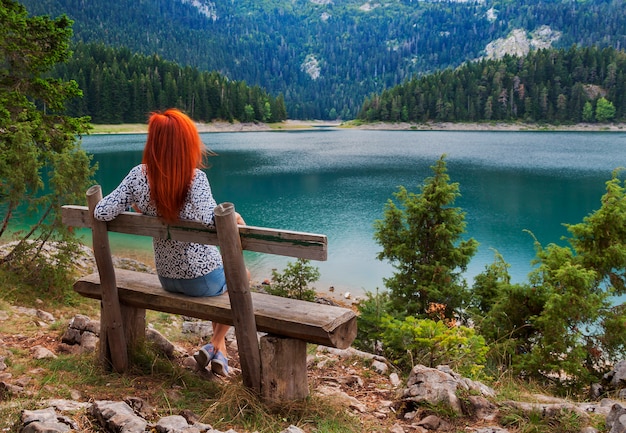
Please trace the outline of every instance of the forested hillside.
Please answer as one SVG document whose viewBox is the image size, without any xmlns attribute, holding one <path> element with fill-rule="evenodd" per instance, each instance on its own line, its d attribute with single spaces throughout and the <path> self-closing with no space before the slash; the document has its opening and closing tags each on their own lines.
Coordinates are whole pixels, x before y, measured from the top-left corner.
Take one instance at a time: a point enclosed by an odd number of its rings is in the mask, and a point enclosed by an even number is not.
<svg viewBox="0 0 626 433">
<path fill-rule="evenodd" d="M 404 82 L 415 76 L 456 66 L 484 55 L 489 42 L 508 36 L 514 28 L 532 32 L 547 25 L 558 37 L 552 44 L 566 49 L 575 44 L 585 47 L 593 44 L 618 48 L 626 46 L 626 3 L 622 0 L 552 0 L 548 2 L 529 0 L 440 1 L 386 0 L 371 2 L 364 0 L 249 0 L 217 2 L 206 0 L 21 0 L 32 14 L 68 15 L 74 22 L 75 42 L 98 42 L 150 55 L 158 54 L 161 58 L 208 71 L 218 71 L 230 79 L 261 86 L 274 95 L 283 94 L 289 118 L 353 118 L 358 112 L 365 97 Z"/>
<path fill-rule="evenodd" d="M 626 52 L 609 48 L 602 49 L 592 47 L 563 50 L 536 50 L 523 57 L 506 56 L 500 60 L 484 60 L 467 63 L 455 70 L 449 69 L 419 78 L 415 78 L 406 83 L 385 91 L 366 100 L 358 117 L 366 121 L 401 122 L 454 121 L 514 121 L 559 123 L 602 122 L 614 120 L 626 121 Z"/>
<path fill-rule="evenodd" d="M 258 86 L 248 86 L 244 81 L 232 81 L 217 72 L 201 71 L 190 66 L 184 67 L 162 59 L 155 55 L 149 56 L 133 54 L 126 48 L 116 49 L 99 44 L 77 44 L 72 59 L 65 63 L 57 65 L 52 74 L 66 80 L 76 80 L 83 92 L 83 97 L 73 99 L 66 104 L 68 116 L 90 116 L 93 123 L 144 123 L 151 111 L 171 107 L 176 107 L 188 113 L 193 119 L 208 122 L 217 119 L 245 121 L 276 122 L 287 119 L 283 96 L 274 97 Z"/>
</svg>

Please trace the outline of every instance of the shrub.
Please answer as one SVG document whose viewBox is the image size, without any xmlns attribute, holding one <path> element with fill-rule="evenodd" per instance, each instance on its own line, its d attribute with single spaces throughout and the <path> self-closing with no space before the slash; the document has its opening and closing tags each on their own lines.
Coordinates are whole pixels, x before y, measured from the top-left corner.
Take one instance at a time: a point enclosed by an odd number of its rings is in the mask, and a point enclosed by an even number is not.
<svg viewBox="0 0 626 433">
<path fill-rule="evenodd" d="M 484 367 L 486 353 L 488 349 L 483 338 L 475 333 L 474 329 L 463 326 L 448 326 L 443 320 L 419 319 L 409 316 L 402 320 L 395 319 L 388 315 L 382 318 L 381 324 L 383 328 L 382 339 L 385 355 L 405 371 L 418 364 L 424 365 L 432 368 L 444 364 L 463 375 L 472 378 L 479 378 Z"/>
<path fill-rule="evenodd" d="M 307 287 L 309 284 L 318 280 L 320 275 L 318 268 L 310 265 L 309 260 L 303 259 L 299 259 L 294 263 L 289 263 L 281 275 L 276 269 L 272 270 L 272 282 L 266 290 L 270 294 L 284 297 L 309 301 L 314 301 L 316 294 L 315 289 Z"/>
</svg>

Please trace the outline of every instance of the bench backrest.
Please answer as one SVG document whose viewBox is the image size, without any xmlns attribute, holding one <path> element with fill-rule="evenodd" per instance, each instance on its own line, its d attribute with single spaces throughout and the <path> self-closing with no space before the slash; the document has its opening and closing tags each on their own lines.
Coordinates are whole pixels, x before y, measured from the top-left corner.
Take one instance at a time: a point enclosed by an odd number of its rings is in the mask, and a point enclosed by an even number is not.
<svg viewBox="0 0 626 433">
<path fill-rule="evenodd" d="M 239 233 L 243 250 L 321 261 L 327 260 L 327 237 L 324 235 L 249 226 L 239 226 Z M 175 224 L 168 225 L 158 218 L 144 215 L 133 212 L 125 212 L 107 223 L 107 230 L 113 232 L 169 239 L 214 245 L 218 245 L 217 232 L 215 228 L 209 228 L 199 222 L 187 221 L 181 221 Z M 65 225 L 84 228 L 91 228 L 91 217 L 87 206 L 65 205 L 62 209 L 62 218 Z"/>
</svg>

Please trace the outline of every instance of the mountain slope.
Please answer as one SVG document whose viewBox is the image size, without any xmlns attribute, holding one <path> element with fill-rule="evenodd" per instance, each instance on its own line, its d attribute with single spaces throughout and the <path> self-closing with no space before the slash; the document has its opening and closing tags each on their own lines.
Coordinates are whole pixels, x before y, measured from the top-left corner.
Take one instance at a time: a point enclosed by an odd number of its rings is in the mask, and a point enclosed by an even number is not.
<svg viewBox="0 0 626 433">
<path fill-rule="evenodd" d="M 264 87 L 273 94 L 283 93 L 290 118 L 354 118 L 365 97 L 405 81 L 413 76 L 459 65 L 465 61 L 487 55 L 487 44 L 499 38 L 507 38 L 515 28 L 527 32 L 548 28 L 561 36 L 553 45 L 567 47 L 573 44 L 626 47 L 626 2 L 619 0 L 554 0 L 547 2 L 500 0 L 434 2 L 409 0 L 383 0 L 370 2 L 362 0 L 245 0 L 234 2 L 216 2 L 200 0 L 21 0 L 32 14 L 67 15 L 74 20 L 75 40 L 86 42 L 98 41 L 148 54 L 156 53 L 166 59 L 212 71 L 218 71 L 233 79 Z"/>
</svg>

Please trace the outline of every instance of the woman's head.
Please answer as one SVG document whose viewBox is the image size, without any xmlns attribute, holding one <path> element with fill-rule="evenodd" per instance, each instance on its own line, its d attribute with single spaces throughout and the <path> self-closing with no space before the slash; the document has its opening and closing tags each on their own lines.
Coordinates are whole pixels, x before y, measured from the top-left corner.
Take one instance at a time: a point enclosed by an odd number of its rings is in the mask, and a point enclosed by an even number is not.
<svg viewBox="0 0 626 433">
<path fill-rule="evenodd" d="M 155 205 L 159 214 L 165 221 L 170 222 L 176 221 L 184 203 L 196 168 L 202 168 L 206 148 L 200 139 L 195 123 L 186 115 L 177 109 L 169 109 L 163 112 L 154 112 L 150 117 L 148 125 L 148 134 L 142 161 L 146 166 L 152 201 Z"/>
</svg>

